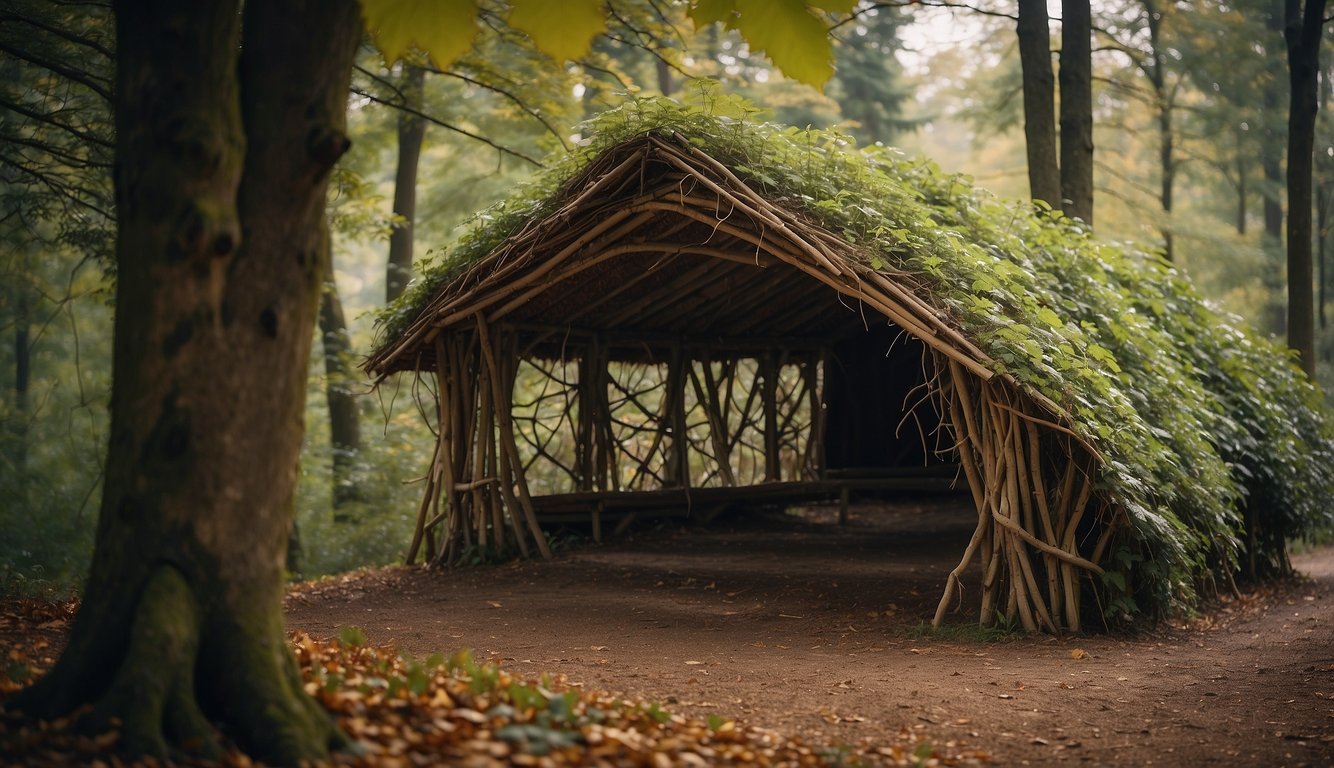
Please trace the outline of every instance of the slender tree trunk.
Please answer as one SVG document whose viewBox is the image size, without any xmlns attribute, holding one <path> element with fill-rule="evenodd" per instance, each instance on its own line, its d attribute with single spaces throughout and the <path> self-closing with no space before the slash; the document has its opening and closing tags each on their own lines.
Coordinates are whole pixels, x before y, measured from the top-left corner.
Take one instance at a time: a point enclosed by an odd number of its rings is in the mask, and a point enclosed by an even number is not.
<svg viewBox="0 0 1334 768">
<path fill-rule="evenodd" d="M 1328 153 L 1317 151 L 1315 155 L 1315 187 L 1317 196 L 1316 209 L 1317 220 L 1315 232 L 1316 300 L 1316 315 L 1319 329 L 1323 331 L 1328 327 L 1326 306 L 1327 300 L 1326 266 L 1329 234 L 1329 212 L 1331 203 L 1334 203 L 1330 196 L 1331 170 L 1334 166 Z M 1319 110 L 1328 109 L 1330 99 L 1333 94 L 1331 87 L 1329 68 L 1322 68 L 1319 74 Z"/>
<path fill-rule="evenodd" d="M 1144 0 L 1147 24 L 1150 35 L 1150 48 L 1151 62 L 1147 73 L 1154 89 L 1157 111 L 1157 122 L 1159 135 L 1160 187 L 1160 204 L 1165 220 L 1162 230 L 1165 258 L 1171 261 L 1174 257 L 1172 222 L 1174 175 L 1173 97 L 1167 86 L 1167 55 L 1162 42 L 1162 13 L 1156 0 Z"/>
<path fill-rule="evenodd" d="M 1263 89 L 1262 134 L 1264 138 L 1261 164 L 1265 183 L 1262 189 L 1264 230 L 1266 238 L 1276 246 L 1282 242 L 1284 225 L 1283 208 L 1280 193 L 1284 186 L 1283 165 L 1284 140 L 1277 127 L 1277 118 L 1283 111 L 1283 93 L 1278 87 Z M 1281 33 L 1284 28 L 1285 0 L 1273 0 L 1266 24 L 1272 32 Z M 1280 60 L 1275 56 L 1269 59 L 1275 85 L 1283 80 Z"/>
<path fill-rule="evenodd" d="M 59 716 L 91 703 L 90 728 L 118 726 L 123 750 L 166 757 L 168 740 L 189 752 L 217 755 L 207 718 L 226 720 L 231 735 L 254 757 L 277 765 L 324 758 L 330 746 L 346 743 L 326 712 L 303 692 L 293 656 L 286 646 L 281 612 L 282 574 L 302 432 L 306 370 L 319 291 L 327 173 L 348 144 L 343 131 L 351 61 L 362 28 L 353 0 L 279 0 L 241 5 L 235 2 L 154 3 L 117 2 L 117 286 L 110 443 L 94 558 L 84 597 L 65 650 L 50 673 L 20 697 L 16 708 L 37 716 Z"/>
<path fill-rule="evenodd" d="M 414 255 L 413 250 L 416 214 L 416 190 L 420 155 L 425 133 L 425 122 L 418 116 L 402 110 L 398 117 L 398 158 L 393 205 L 394 215 L 402 219 L 391 232 L 386 281 L 386 302 L 391 302 L 403 293 L 411 279 Z M 407 107 L 418 110 L 422 108 L 425 72 L 421 68 L 405 64 L 402 88 Z"/>
<path fill-rule="evenodd" d="M 13 482 L 6 484 L 8 493 L 14 494 L 5 501 L 17 508 L 27 507 L 28 454 L 29 450 L 31 358 L 30 315 L 31 311 L 29 286 L 21 280 L 12 280 L 6 288 L 11 297 L 14 311 L 13 326 L 13 351 L 14 361 L 12 399 L 12 412 L 8 414 L 4 424 L 2 454 L 0 454 L 0 467 Z"/>
<path fill-rule="evenodd" d="M 1237 176 L 1237 195 L 1236 230 L 1238 234 L 1244 236 L 1247 232 L 1247 219 L 1248 215 L 1247 198 L 1248 187 L 1247 180 L 1247 166 L 1245 154 L 1243 150 L 1242 131 L 1238 129 L 1235 161 Z"/>
<path fill-rule="evenodd" d="M 676 87 L 670 66 L 662 59 L 655 60 L 657 78 L 659 91 L 663 96 L 671 96 L 674 92 Z"/>
<path fill-rule="evenodd" d="M 326 395 L 329 413 L 332 452 L 333 504 L 335 522 L 346 522 L 350 519 L 345 508 L 351 503 L 365 500 L 358 472 L 361 446 L 359 409 L 353 384 L 357 379 L 351 360 L 351 342 L 332 267 L 332 251 L 327 240 L 322 250 L 325 280 L 321 296 L 319 322 L 326 373 Z"/>
<path fill-rule="evenodd" d="M 1327 328 L 1326 304 L 1326 260 L 1328 233 L 1328 212 L 1330 201 L 1327 185 L 1323 178 L 1316 186 L 1317 200 L 1316 207 L 1317 217 L 1315 237 L 1316 249 L 1316 283 L 1317 289 L 1316 310 L 1319 329 L 1323 330 Z"/>
<path fill-rule="evenodd" d="M 1263 194 L 1263 216 L 1265 236 L 1275 243 L 1282 243 L 1284 224 L 1283 206 L 1278 192 L 1283 188 L 1283 170 L 1281 158 L 1282 145 L 1277 145 L 1266 150 L 1262 160 L 1262 167 L 1265 183 Z"/>
<path fill-rule="evenodd" d="M 1169 109 L 1163 108 L 1158 117 L 1160 140 L 1160 203 L 1165 219 L 1162 231 L 1165 258 L 1170 261 L 1174 261 L 1174 240 L 1172 218 L 1174 202 L 1174 141 L 1172 127 L 1172 115 Z"/>
<path fill-rule="evenodd" d="M 1288 50 L 1290 93 L 1287 168 L 1287 194 L 1289 211 L 1287 229 L 1288 267 L 1288 309 L 1287 316 L 1288 346 L 1298 352 L 1303 369 L 1314 379 L 1316 362 L 1314 332 L 1312 225 L 1312 189 L 1315 124 L 1318 107 L 1319 48 L 1323 29 L 1326 0 L 1297 0 L 1286 0 L 1284 35 Z"/>
<path fill-rule="evenodd" d="M 1085 221 L 1088 226 L 1093 226 L 1093 157 L 1094 153 L 1092 108 L 1091 9 L 1089 0 L 1062 0 L 1062 42 L 1059 77 L 1060 97 L 1060 157 L 1061 191 L 1066 215 Z"/>
<path fill-rule="evenodd" d="M 1045 0 L 1019 0 L 1017 33 L 1022 73 L 1024 108 L 1024 125 L 1031 199 L 1043 201 L 1054 209 L 1061 208 L 1061 181 L 1058 163 L 1053 67 L 1050 46 L 1049 22 Z"/>
</svg>

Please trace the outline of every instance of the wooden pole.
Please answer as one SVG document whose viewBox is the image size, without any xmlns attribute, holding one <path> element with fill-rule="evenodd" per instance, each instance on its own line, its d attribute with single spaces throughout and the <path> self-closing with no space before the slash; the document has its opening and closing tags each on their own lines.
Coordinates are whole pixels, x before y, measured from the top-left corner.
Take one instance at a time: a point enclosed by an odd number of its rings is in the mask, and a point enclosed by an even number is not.
<svg viewBox="0 0 1334 768">
<path fill-rule="evenodd" d="M 687 428 L 685 406 L 685 366 L 689 364 L 679 343 L 673 343 L 668 365 L 667 388 L 665 395 L 667 402 L 667 415 L 671 429 L 670 458 L 667 476 L 668 486 L 690 487 L 691 483 L 689 460 L 689 442 Z"/>
<path fill-rule="evenodd" d="M 496 400 L 505 404 L 496 411 L 499 416 L 501 449 L 507 452 L 519 499 L 529 529 L 542 556 L 549 559 L 552 555 L 544 534 L 536 518 L 521 460 L 517 450 L 509 406 L 513 395 L 504 393 L 498 375 L 498 367 L 484 316 L 479 311 L 475 317 L 483 361 L 490 374 L 490 378 Z"/>
<path fill-rule="evenodd" d="M 760 358 L 760 373 L 762 380 L 762 393 L 765 481 L 774 482 L 781 480 L 779 433 L 777 406 L 777 365 L 772 352 L 766 352 Z"/>
</svg>

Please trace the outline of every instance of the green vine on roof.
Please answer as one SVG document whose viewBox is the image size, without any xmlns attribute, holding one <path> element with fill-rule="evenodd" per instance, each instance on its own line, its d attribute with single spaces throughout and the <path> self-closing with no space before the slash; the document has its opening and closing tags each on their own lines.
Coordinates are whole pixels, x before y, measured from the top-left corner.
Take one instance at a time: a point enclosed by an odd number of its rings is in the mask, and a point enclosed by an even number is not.
<svg viewBox="0 0 1334 768">
<path fill-rule="evenodd" d="M 519 194 L 476 217 L 469 232 L 442 258 L 426 266 L 407 294 L 380 315 L 381 340 L 396 339 L 449 278 L 489 253 L 520 227 L 557 210 L 571 181 L 604 151 L 642 135 L 679 136 L 731 169 L 771 202 L 797 210 L 849 242 L 855 257 L 909 285 L 991 356 L 997 370 L 1064 407 L 1076 432 L 1100 453 L 1099 491 L 1125 513 L 1130 523 L 1126 540 L 1119 543 L 1109 577 L 1126 597 L 1108 612 L 1159 615 L 1194 604 L 1198 586 L 1229 579 L 1244 565 L 1269 574 L 1287 569 L 1285 540 L 1334 527 L 1334 422 L 1289 352 L 1208 305 L 1179 271 L 1158 256 L 1131 245 L 1104 243 L 1059 213 L 1027 202 L 1004 201 L 929 163 L 880 146 L 860 149 L 843 133 L 771 125 L 755 107 L 701 84 L 693 105 L 659 98 L 633 100 L 587 123 L 581 144 Z"/>
</svg>

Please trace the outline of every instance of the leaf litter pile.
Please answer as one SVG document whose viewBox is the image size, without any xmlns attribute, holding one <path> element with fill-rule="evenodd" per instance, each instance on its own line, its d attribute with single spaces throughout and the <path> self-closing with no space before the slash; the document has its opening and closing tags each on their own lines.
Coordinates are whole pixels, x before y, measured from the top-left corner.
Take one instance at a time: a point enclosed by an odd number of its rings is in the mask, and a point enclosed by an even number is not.
<svg viewBox="0 0 1334 768">
<path fill-rule="evenodd" d="M 699 720 L 668 711 L 656 703 L 628 700 L 608 693 L 585 691 L 562 678 L 531 679 L 518 676 L 494 663 L 477 661 L 467 650 L 416 660 L 403 657 L 390 647 L 370 647 L 358 628 L 343 628 L 338 639 L 323 641 L 297 631 L 290 638 L 308 691 L 329 710 L 358 745 L 360 754 L 337 754 L 335 764 L 354 766 L 415 766 L 453 764 L 468 766 L 665 766 L 978 765 L 991 762 L 988 753 L 929 743 L 921 728 L 903 728 L 894 743 L 820 746 L 718 715 Z M 131 762 L 115 756 L 116 733 L 83 735 L 66 720 L 32 724 L 7 711 L 3 703 L 53 664 L 74 609 L 73 604 L 10 600 L 0 604 L 0 752 L 6 764 L 36 766 L 83 765 L 121 766 L 158 764 L 151 760 Z M 222 765 L 247 766 L 252 763 L 238 751 L 231 751 Z"/>
</svg>

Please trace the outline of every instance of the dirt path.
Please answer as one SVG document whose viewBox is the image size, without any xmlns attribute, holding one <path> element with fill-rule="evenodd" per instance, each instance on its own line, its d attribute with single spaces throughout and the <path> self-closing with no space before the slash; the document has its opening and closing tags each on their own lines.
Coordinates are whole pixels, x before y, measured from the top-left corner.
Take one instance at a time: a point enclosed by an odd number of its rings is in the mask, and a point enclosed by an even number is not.
<svg viewBox="0 0 1334 768">
<path fill-rule="evenodd" d="M 577 550 L 550 562 L 529 562 L 440 573 L 396 569 L 307 586 L 288 600 L 288 626 L 326 637 L 344 625 L 361 626 L 373 643 L 392 643 L 411 655 L 469 647 L 518 671 L 564 673 L 572 682 L 662 703 L 670 710 L 727 715 L 826 744 L 876 742 L 907 727 L 924 731 L 930 740 L 988 749 L 998 764 L 1334 766 L 1334 548 L 1298 556 L 1297 565 L 1309 578 L 1299 584 L 1231 603 L 1188 628 L 1168 628 L 1142 637 L 1029 637 L 996 642 L 923 636 L 917 628 L 930 619 L 945 577 L 970 535 L 974 516 L 952 502 L 926 501 L 891 508 L 855 510 L 850 526 L 839 528 L 824 513 L 804 520 L 786 517 L 651 534 Z M 966 627 L 976 618 L 964 614 L 952 618 Z"/>
</svg>

